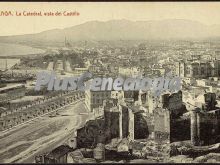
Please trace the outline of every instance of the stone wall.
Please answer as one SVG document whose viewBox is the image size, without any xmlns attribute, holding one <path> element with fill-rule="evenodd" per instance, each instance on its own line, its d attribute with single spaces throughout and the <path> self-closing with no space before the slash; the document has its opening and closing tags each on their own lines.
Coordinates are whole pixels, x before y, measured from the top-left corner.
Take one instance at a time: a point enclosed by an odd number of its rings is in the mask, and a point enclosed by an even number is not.
<svg viewBox="0 0 220 165">
<path fill-rule="evenodd" d="M 98 142 L 99 143 L 105 143 L 106 141 L 105 136 L 106 138 L 105 131 L 105 123 L 103 118 L 101 119 L 97 119 L 88 121 L 85 125 L 85 126 L 77 130 L 77 139 L 76 137 L 77 143 L 77 147 L 80 148 L 91 148 L 96 146 Z"/>
<path fill-rule="evenodd" d="M 135 113 L 134 116 L 134 139 L 145 139 L 149 137 L 149 136 L 153 131 L 153 126 L 151 120 L 153 119 L 145 117 L 140 111 L 139 113 Z"/>
<path fill-rule="evenodd" d="M 158 141 L 170 141 L 170 111 L 162 109 L 163 108 L 158 108 L 156 109 L 155 109 L 154 113 L 155 127 L 154 125 L 155 140 Z"/>
<path fill-rule="evenodd" d="M 116 138 L 119 137 L 119 112 L 109 112 L 105 111 L 104 118 L 105 116 L 105 124 L 106 132 L 108 139 Z"/>
<path fill-rule="evenodd" d="M 215 143 L 219 143 L 220 141 L 220 117 L 218 113 L 220 112 L 220 110 L 217 110 L 216 113 L 198 114 L 197 119 L 197 125 L 198 137 L 199 145 L 210 145 Z"/>
<path fill-rule="evenodd" d="M 190 118 L 186 118 L 188 119 L 177 119 L 171 120 L 170 125 L 170 142 L 174 142 L 181 141 L 190 140 Z"/>
<path fill-rule="evenodd" d="M 129 117 L 128 108 L 123 106 L 122 109 L 122 138 L 126 138 L 129 134 Z"/>
</svg>

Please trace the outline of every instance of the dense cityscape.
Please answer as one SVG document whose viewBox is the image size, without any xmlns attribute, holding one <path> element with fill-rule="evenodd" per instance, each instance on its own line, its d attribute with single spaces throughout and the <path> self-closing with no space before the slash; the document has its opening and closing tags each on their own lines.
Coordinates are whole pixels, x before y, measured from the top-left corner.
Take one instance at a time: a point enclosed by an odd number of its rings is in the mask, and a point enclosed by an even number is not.
<svg viewBox="0 0 220 165">
<path fill-rule="evenodd" d="M 33 55 L 19 56 L 1 56 L 0 89 L 0 128 L 1 132 L 0 139 L 0 163 L 18 162 L 23 163 L 78 163 L 117 162 L 143 163 L 158 162 L 180 162 L 184 163 L 195 162 L 219 162 L 220 128 L 220 88 L 219 84 L 220 68 L 220 49 L 218 40 L 192 41 L 194 40 L 146 41 L 141 40 L 133 41 L 125 40 L 92 42 L 84 40 L 76 45 L 68 40 L 68 36 L 64 36 L 61 46 L 45 48 L 45 52 Z M 89 90 L 85 91 L 74 90 L 70 91 L 48 91 L 46 86 L 37 91 L 35 90 L 36 76 L 39 71 L 54 72 L 61 78 L 73 76 L 79 76 L 86 72 L 92 73 L 94 77 L 110 77 L 114 78 L 121 77 L 125 78 L 148 77 L 153 79 L 157 77 L 165 77 L 169 72 L 171 77 L 177 76 L 181 78 L 181 89 L 174 93 L 165 91 L 157 97 L 150 91 L 139 90 L 135 91 L 116 91 L 112 90 L 100 91 Z"/>
</svg>

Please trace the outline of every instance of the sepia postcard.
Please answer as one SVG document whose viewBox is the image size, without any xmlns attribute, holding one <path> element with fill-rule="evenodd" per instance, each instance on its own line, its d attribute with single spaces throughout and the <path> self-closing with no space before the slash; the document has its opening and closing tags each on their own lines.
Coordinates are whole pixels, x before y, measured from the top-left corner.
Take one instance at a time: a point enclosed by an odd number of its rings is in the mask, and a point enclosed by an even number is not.
<svg viewBox="0 0 220 165">
<path fill-rule="evenodd" d="M 35 163 L 39 164 L 96 163 L 220 163 L 220 2 L 0 2 L 0 153 L 0 163 Z"/>
</svg>

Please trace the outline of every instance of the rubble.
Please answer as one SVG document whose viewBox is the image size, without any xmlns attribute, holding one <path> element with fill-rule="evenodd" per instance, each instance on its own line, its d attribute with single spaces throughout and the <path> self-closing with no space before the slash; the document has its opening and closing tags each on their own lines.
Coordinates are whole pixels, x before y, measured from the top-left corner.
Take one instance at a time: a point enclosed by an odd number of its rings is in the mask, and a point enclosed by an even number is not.
<svg viewBox="0 0 220 165">
<path fill-rule="evenodd" d="M 220 153 L 209 153 L 209 154 L 195 158 L 194 162 L 199 163 L 220 163 Z"/>
<path fill-rule="evenodd" d="M 191 157 L 195 157 L 208 154 L 208 153 L 212 152 L 219 153 L 220 151 L 220 143 L 214 144 L 215 145 L 205 146 L 194 146 L 189 143 L 185 142 L 175 142 L 170 144 L 170 154 L 171 156 L 182 155 L 187 155 Z"/>
</svg>

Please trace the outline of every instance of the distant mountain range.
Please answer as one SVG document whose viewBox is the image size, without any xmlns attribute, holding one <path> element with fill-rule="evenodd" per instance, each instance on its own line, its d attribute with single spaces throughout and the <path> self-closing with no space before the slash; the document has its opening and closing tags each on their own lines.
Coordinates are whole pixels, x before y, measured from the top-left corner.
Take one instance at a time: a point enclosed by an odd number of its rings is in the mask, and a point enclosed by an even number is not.
<svg viewBox="0 0 220 165">
<path fill-rule="evenodd" d="M 97 21 L 92 21 L 71 27 L 66 28 L 62 29 L 54 29 L 34 34 L 30 34 L 11 36 L 4 36 L 0 37 L 0 42 L 7 42 L 26 43 L 33 42 L 31 43 L 54 42 L 64 42 L 65 37 L 71 42 L 75 41 L 92 40 L 142 40 L 173 39 L 200 39 L 212 37 L 220 37 L 220 25 L 214 25 L 208 26 L 196 21 L 187 20 L 179 19 L 171 19 L 167 20 L 163 20 L 155 21 L 157 20 L 147 21 L 140 21 L 118 20 L 113 20 L 105 22 Z"/>
</svg>

